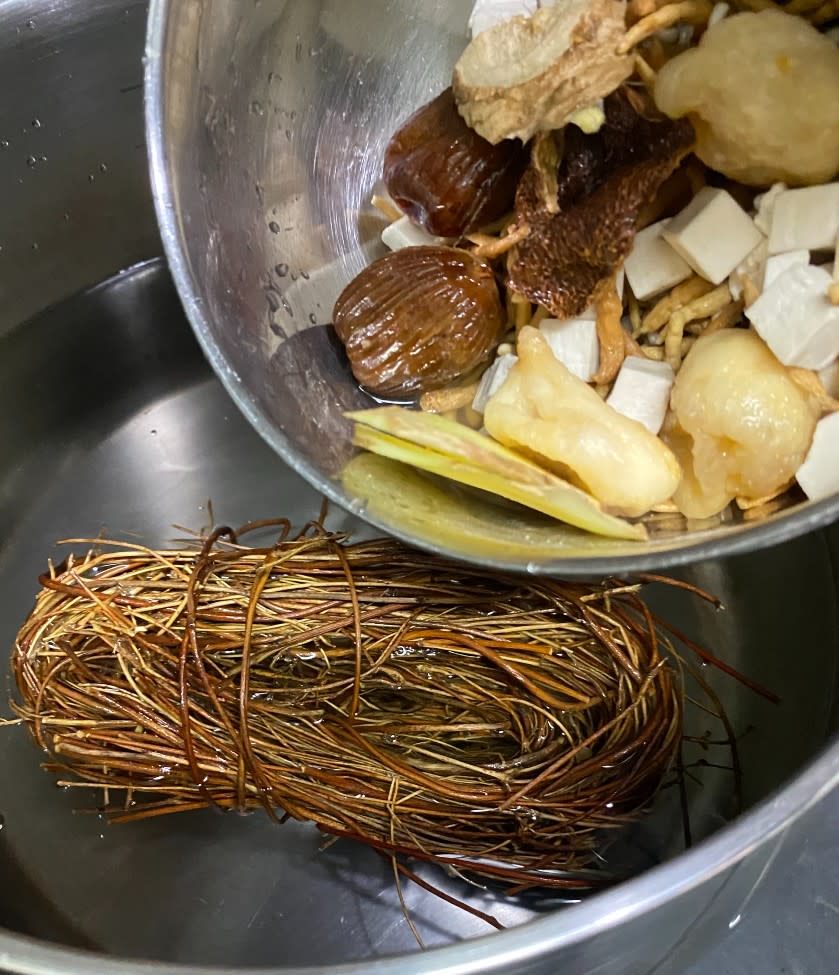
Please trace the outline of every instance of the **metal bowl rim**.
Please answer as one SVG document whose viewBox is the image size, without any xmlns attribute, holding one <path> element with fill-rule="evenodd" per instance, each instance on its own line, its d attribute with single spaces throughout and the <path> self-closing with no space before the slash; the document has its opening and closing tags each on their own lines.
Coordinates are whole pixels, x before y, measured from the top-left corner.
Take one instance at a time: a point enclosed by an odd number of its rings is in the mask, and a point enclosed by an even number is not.
<svg viewBox="0 0 839 975">
<path fill-rule="evenodd" d="M 230 368 L 212 336 L 202 300 L 191 275 L 178 232 L 178 215 L 168 179 L 168 159 L 163 140 L 163 103 L 162 54 L 165 44 L 168 6 L 167 0 L 151 0 L 146 43 L 145 92 L 146 137 L 149 151 L 152 191 L 166 257 L 188 319 L 203 352 L 224 387 L 253 428 L 286 463 L 305 478 L 318 492 L 345 509 L 355 510 L 350 499 L 340 486 L 298 455 L 283 433 L 267 422 L 255 404 L 240 376 Z M 531 560 L 527 563 L 514 559 L 476 557 L 412 534 L 365 511 L 359 514 L 366 522 L 412 545 L 443 556 L 507 571 L 552 575 L 604 577 L 635 572 L 671 568 L 706 559 L 724 557 L 772 546 L 833 522 L 839 518 L 839 493 L 821 501 L 806 503 L 776 517 L 741 530 L 703 539 L 700 532 L 695 542 L 673 548 L 660 548 L 635 555 L 611 556 L 586 556 Z"/>
</svg>

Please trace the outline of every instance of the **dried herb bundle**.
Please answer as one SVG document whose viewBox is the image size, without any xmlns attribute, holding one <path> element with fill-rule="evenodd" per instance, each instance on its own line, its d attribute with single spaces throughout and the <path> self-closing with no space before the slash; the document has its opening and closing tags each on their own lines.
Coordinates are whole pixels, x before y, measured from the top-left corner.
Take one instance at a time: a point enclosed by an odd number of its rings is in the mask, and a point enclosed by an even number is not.
<svg viewBox="0 0 839 975">
<path fill-rule="evenodd" d="M 395 868 L 417 880 L 404 858 L 436 861 L 466 875 L 502 880 L 512 890 L 530 887 L 586 888 L 608 879 L 596 869 L 595 851 L 604 830 L 614 829 L 644 810 L 673 764 L 682 737 L 682 688 L 666 640 L 635 586 L 612 581 L 597 585 L 492 573 L 410 550 L 392 539 L 350 544 L 317 521 L 293 538 L 287 524 L 271 547 L 247 547 L 239 540 L 244 531 L 218 530 L 201 545 L 157 552 L 138 545 L 96 541 L 96 549 L 45 574 L 35 608 L 20 632 L 12 663 L 22 702 L 16 708 L 65 784 L 123 794 L 114 819 L 127 820 L 205 807 L 264 808 L 272 817 L 311 820 L 325 833 L 360 840 L 394 859 Z"/>
</svg>

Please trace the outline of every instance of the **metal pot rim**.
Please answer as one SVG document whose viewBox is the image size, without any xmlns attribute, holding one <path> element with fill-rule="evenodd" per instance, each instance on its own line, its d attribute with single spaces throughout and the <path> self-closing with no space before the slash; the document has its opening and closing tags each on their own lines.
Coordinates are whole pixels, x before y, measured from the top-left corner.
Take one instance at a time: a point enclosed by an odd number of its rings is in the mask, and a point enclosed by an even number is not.
<svg viewBox="0 0 839 975">
<path fill-rule="evenodd" d="M 411 975 L 432 971 L 441 975 L 481 975 L 492 972 L 503 973 L 516 964 L 543 957 L 628 922 L 733 867 L 756 848 L 766 843 L 832 791 L 839 783 L 839 739 L 837 739 L 782 789 L 694 848 L 636 878 L 577 904 L 503 932 L 497 932 L 460 944 L 436 948 L 416 955 L 364 960 L 325 968 L 232 968 L 117 959 L 87 951 L 57 947 L 38 940 L 0 930 L 0 966 L 18 975 L 209 975 L 314 975 L 327 972 L 337 975 Z M 729 922 L 734 928 L 739 916 Z"/>
</svg>

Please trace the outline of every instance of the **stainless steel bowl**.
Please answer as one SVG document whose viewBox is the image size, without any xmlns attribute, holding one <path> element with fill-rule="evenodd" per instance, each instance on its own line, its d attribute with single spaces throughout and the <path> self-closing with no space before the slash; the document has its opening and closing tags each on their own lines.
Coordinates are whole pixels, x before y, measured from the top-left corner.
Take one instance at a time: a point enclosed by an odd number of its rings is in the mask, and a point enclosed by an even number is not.
<svg viewBox="0 0 839 975">
<path fill-rule="evenodd" d="M 746 812 L 730 819 L 731 776 L 711 771 L 693 795 L 692 814 L 700 843 L 682 854 L 679 819 L 666 802 L 636 839 L 643 862 L 634 879 L 583 903 L 560 909 L 471 890 L 479 905 L 497 911 L 512 930 L 489 936 L 471 919 L 408 887 L 410 910 L 434 950 L 419 954 L 401 917 L 390 874 L 370 851 L 342 842 L 322 852 L 318 831 L 301 823 L 278 828 L 260 816 L 186 815 L 125 826 L 106 825 L 95 812 L 101 798 L 57 789 L 24 729 L 0 728 L 0 971 L 23 975 L 310 975 L 448 975 L 566 973 L 570 975 L 684 975 L 695 958 L 711 953 L 691 975 L 713 972 L 828 972 L 836 955 L 836 822 L 839 770 L 837 691 L 839 525 L 786 542 L 770 552 L 702 562 L 679 571 L 723 596 L 727 612 L 715 613 L 675 594 L 656 594 L 658 610 L 744 671 L 783 694 L 776 709 L 720 675 L 713 677 L 738 731 L 753 728 L 741 741 Z M 0 9 L 0 184 L 8 189 L 0 220 L 0 643 L 4 660 L 57 538 L 110 532 L 162 546 L 178 533 L 171 524 L 204 525 L 207 496 L 224 522 L 285 513 L 301 523 L 319 506 L 318 493 L 293 473 L 240 417 L 202 359 L 162 262 L 147 178 L 140 89 L 145 3 L 140 0 L 4 0 Z M 12 684 L 0 679 L 0 721 Z M 364 527 L 346 515 L 336 524 L 359 532 Z M 454 878 L 441 878 L 459 896 L 466 891 Z M 182 0 L 196 16 L 211 6 Z"/>
<path fill-rule="evenodd" d="M 839 497 L 796 505 L 758 522 L 733 515 L 705 530 L 670 529 L 644 544 L 602 539 L 548 523 L 542 516 L 499 506 L 481 496 L 449 489 L 449 520 L 459 526 L 456 534 L 441 532 L 438 498 L 392 500 L 399 486 L 371 478 L 349 489 L 338 476 L 350 453 L 348 423 L 340 416 L 347 407 L 367 405 L 323 332 L 340 289 L 380 250 L 380 225 L 368 201 L 380 173 L 384 146 L 401 119 L 447 85 L 452 65 L 465 43 L 470 0 L 267 0 L 249 7 L 221 1 L 152 0 L 147 49 L 147 123 L 155 197 L 166 252 L 189 319 L 212 366 L 247 418 L 271 446 L 318 490 L 371 523 L 417 545 L 454 556 L 520 570 L 560 574 L 600 574 L 666 566 L 768 546 L 831 521 L 839 515 Z"/>
</svg>

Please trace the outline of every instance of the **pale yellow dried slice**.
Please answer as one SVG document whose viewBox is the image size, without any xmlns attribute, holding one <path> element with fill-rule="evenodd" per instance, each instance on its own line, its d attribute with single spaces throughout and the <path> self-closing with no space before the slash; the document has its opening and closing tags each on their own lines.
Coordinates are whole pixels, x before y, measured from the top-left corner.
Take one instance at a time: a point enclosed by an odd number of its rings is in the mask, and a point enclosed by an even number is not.
<svg viewBox="0 0 839 975">
<path fill-rule="evenodd" d="M 481 434 L 442 416 L 416 412 L 396 407 L 384 407 L 346 414 L 356 422 L 354 442 L 359 446 L 395 460 L 519 503 L 587 531 L 610 537 L 631 540 L 644 540 L 647 536 L 645 528 L 608 514 L 590 495 Z"/>
</svg>

